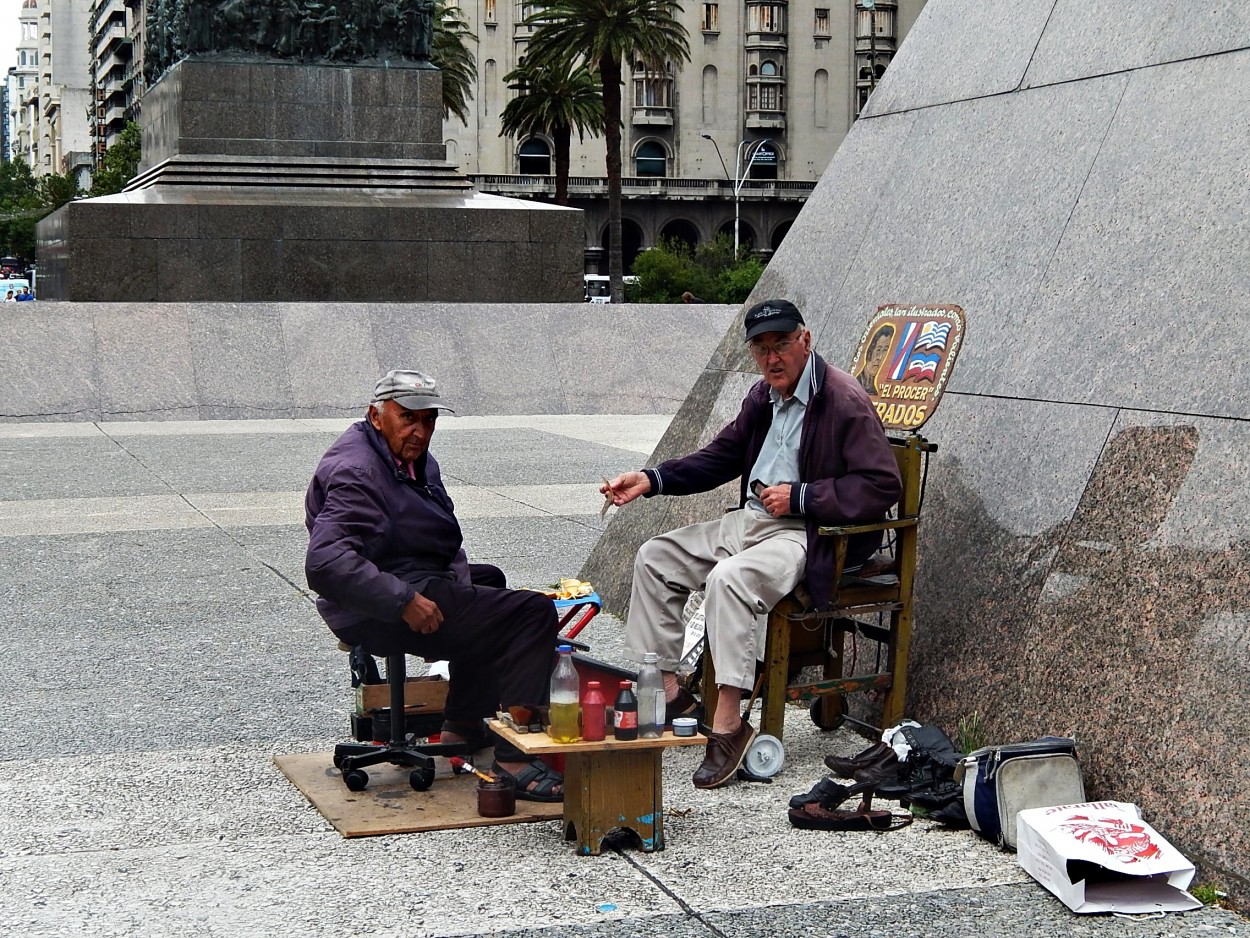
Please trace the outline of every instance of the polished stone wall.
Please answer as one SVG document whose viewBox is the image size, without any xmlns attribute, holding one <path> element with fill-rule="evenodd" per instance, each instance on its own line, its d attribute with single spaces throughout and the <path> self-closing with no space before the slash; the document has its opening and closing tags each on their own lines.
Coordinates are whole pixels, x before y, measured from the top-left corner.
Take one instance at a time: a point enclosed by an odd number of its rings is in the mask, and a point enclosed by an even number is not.
<svg viewBox="0 0 1250 938">
<path fill-rule="evenodd" d="M 947 395 L 925 433 L 941 447 L 931 461 L 921 539 L 907 713 L 954 731 L 960 720 L 979 713 L 986 743 L 1013 742 L 1052 732 L 1077 737 L 1090 795 L 1137 802 L 1153 824 L 1224 883 L 1244 885 L 1250 877 L 1250 836 L 1242 820 L 1250 793 L 1250 670 L 1247 653 L 1250 563 L 1250 411 L 1244 331 L 1250 320 L 1245 129 L 1250 122 L 1250 8 L 1232 0 L 1194 7 L 1171 0 L 1122 5 L 1036 0 L 1014 4 L 1011 17 L 975 0 L 931 0 L 751 298 L 789 297 L 808 314 L 820 350 L 834 362 L 848 363 L 869 314 L 882 302 L 955 303 L 967 311 L 968 331 Z M 632 549 L 651 533 L 689 519 L 711 517 L 735 497 L 721 492 L 695 499 L 653 499 L 619 512 L 583 571 L 618 612 L 625 605 Z M 736 322 L 700 376 L 653 460 L 689 451 L 719 428 L 753 378 Z"/>
<path fill-rule="evenodd" d="M 0 327 L 0 422 L 42 421 L 243 419 L 352 416 L 361 413 L 377 378 L 391 367 L 419 368 L 435 376 L 459 415 L 620 414 L 672 414 L 689 391 L 693 378 L 737 311 L 732 307 L 713 305 L 630 306 L 631 318 L 623 322 L 619 306 L 588 304 L 374 304 L 44 303 L 12 304 Z"/>
<path fill-rule="evenodd" d="M 413 67 L 357 67 L 313 65 L 276 61 L 245 62 L 210 58 L 185 60 L 154 85 L 143 98 L 143 171 L 177 155 L 222 154 L 243 157 L 326 157 L 443 160 L 441 79 L 436 71 Z"/>
</svg>

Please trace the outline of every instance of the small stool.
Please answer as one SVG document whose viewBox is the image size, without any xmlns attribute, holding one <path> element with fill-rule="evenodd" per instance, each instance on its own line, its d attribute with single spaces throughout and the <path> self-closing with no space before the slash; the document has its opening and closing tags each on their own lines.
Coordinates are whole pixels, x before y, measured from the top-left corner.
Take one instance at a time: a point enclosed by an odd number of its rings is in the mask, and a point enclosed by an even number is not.
<svg viewBox="0 0 1250 938">
<path fill-rule="evenodd" d="M 638 835 L 644 853 L 664 850 L 661 758 L 664 748 L 676 746 L 707 745 L 704 736 L 676 737 L 668 730 L 659 738 L 622 741 L 611 738 L 596 742 L 554 743 L 547 733 L 519 733 L 500 721 L 491 721 L 491 729 L 526 753 L 541 756 L 559 753 L 565 756 L 564 839 L 577 841 L 576 852 L 583 856 L 600 854 L 603 840 L 613 829 L 626 828 Z"/>
</svg>

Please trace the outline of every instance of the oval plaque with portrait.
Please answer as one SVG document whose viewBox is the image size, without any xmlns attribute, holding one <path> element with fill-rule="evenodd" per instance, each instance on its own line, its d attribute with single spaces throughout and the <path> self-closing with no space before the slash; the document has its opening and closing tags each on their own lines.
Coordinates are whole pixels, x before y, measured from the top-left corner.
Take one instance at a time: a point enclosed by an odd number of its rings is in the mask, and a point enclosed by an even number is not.
<svg viewBox="0 0 1250 938">
<path fill-rule="evenodd" d="M 862 337 L 850 371 L 871 397 L 886 430 L 918 431 L 933 414 L 952 370 L 962 341 L 965 325 L 963 309 L 953 305 L 922 305 L 891 304 L 878 307 Z"/>
</svg>

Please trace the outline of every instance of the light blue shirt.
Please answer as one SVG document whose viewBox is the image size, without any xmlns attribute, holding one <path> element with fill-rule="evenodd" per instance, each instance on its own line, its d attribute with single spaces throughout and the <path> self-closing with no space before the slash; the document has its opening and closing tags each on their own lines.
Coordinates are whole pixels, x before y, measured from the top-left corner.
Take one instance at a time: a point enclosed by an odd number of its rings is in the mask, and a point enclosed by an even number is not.
<svg viewBox="0 0 1250 938">
<path fill-rule="evenodd" d="M 798 381 L 794 394 L 787 400 L 775 389 L 770 387 L 769 393 L 773 410 L 772 422 L 750 474 L 747 503 L 747 508 L 765 514 L 769 514 L 755 493 L 750 490 L 750 484 L 757 480 L 767 487 L 778 484 L 799 482 L 799 449 L 804 416 L 810 398 L 814 355 L 809 354 L 804 370 Z"/>
</svg>

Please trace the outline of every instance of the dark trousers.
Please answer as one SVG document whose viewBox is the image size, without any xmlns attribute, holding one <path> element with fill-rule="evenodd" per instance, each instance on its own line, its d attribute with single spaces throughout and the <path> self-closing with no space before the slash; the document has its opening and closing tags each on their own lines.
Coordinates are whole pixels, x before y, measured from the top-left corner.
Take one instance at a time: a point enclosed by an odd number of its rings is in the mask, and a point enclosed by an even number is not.
<svg viewBox="0 0 1250 938">
<path fill-rule="evenodd" d="M 430 660 L 448 660 L 450 681 L 445 713 L 447 723 L 469 726 L 511 705 L 547 705 L 559 623 L 553 600 L 538 592 L 506 589 L 504 573 L 490 564 L 470 564 L 471 585 L 465 587 L 450 580 L 429 580 L 421 593 L 439 607 L 444 619 L 438 630 L 428 634 L 415 633 L 403 622 L 370 621 L 339 633 L 340 640 L 362 645 L 370 655 L 384 657 L 401 651 Z M 496 758 L 501 761 L 524 761 L 529 758 L 505 741 L 496 741 Z"/>
</svg>

